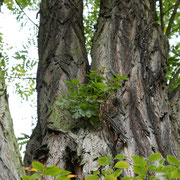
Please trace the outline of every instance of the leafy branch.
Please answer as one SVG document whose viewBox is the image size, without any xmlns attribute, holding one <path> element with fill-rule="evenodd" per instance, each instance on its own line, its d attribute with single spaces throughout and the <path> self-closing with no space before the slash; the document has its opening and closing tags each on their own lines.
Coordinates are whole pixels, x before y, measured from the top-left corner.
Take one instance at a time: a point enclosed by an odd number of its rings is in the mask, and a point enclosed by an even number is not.
<svg viewBox="0 0 180 180">
<path fill-rule="evenodd" d="M 93 175 L 87 176 L 85 180 L 99 180 L 103 179 L 106 180 L 116 180 L 120 178 L 121 175 L 121 180 L 158 180 L 162 179 L 162 178 L 166 180 L 171 179 L 175 179 L 180 178 L 180 162 L 177 158 L 173 156 L 167 155 L 166 159 L 162 158 L 160 153 L 155 153 L 150 155 L 148 159 L 145 158 L 140 156 L 131 156 L 133 163 L 130 165 L 127 160 L 125 155 L 121 154 L 117 154 L 113 159 L 111 154 L 104 157 L 99 158 L 97 161 L 99 165 L 99 169 L 95 171 L 91 174 Z M 27 167 L 24 169 L 31 172 L 35 172 L 34 174 L 30 176 L 25 176 L 21 178 L 24 180 L 36 180 L 36 179 L 40 180 L 41 177 L 49 176 L 53 176 L 55 180 L 70 180 L 70 178 L 73 178 L 77 176 L 70 173 L 72 172 L 62 170 L 62 169 L 57 166 L 55 166 L 45 167 L 42 163 L 34 161 L 32 163 L 32 169 L 31 167 Z M 122 177 L 123 172 L 128 170 L 131 166 L 132 167 L 135 174 L 135 177 Z M 167 159 L 168 164 L 164 165 L 164 164 Z"/>
<path fill-rule="evenodd" d="M 160 10 L 160 16 L 161 28 L 163 32 L 164 30 L 164 22 L 163 18 L 164 16 L 163 9 L 163 5 L 162 0 L 159 0 Z"/>
<path fill-rule="evenodd" d="M 180 4 L 180 0 L 177 0 L 175 4 L 174 9 L 169 21 L 167 29 L 166 34 L 168 37 L 170 35 L 172 26 L 176 15 L 177 14 L 177 10 Z"/>
<path fill-rule="evenodd" d="M 39 26 L 35 23 L 34 22 L 26 13 L 17 0 L 15 0 L 16 3 L 20 9 L 28 19 L 31 23 L 32 23 L 37 27 Z"/>
</svg>

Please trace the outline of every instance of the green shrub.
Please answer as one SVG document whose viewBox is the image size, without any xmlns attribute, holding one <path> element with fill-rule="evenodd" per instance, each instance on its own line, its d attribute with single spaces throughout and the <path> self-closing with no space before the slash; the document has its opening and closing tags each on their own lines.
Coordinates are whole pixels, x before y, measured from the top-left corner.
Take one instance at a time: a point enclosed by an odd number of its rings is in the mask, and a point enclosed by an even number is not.
<svg viewBox="0 0 180 180">
<path fill-rule="evenodd" d="M 89 120 L 90 123 L 95 127 L 97 127 L 99 122 L 102 118 L 99 114 L 99 110 L 100 104 L 106 102 L 109 97 L 118 89 L 121 87 L 121 83 L 128 77 L 126 76 L 120 76 L 117 74 L 110 80 L 106 80 L 104 76 L 105 67 L 104 67 L 99 71 L 94 71 L 91 73 L 87 75 L 87 76 L 89 80 L 87 84 L 80 84 L 80 80 L 74 79 L 71 81 L 65 81 L 66 85 L 69 87 L 68 90 L 67 97 L 61 98 L 60 97 L 56 103 L 56 104 L 63 108 L 67 109 L 71 114 L 73 119 L 80 119 Z"/>
<path fill-rule="evenodd" d="M 180 179 L 180 162 L 176 157 L 168 155 L 166 159 L 169 164 L 168 165 L 164 165 L 165 159 L 161 157 L 161 153 L 155 153 L 150 155 L 148 159 L 138 156 L 131 156 L 132 159 L 134 163 L 131 166 L 133 167 L 134 173 L 137 175 L 134 177 L 122 177 L 121 180 L 143 180 L 147 179 L 150 180 L 158 180 L 163 177 L 163 178 L 168 180 L 171 179 L 171 180 L 176 179 Z M 117 154 L 115 158 L 112 158 L 112 155 L 108 155 L 104 157 L 102 157 L 97 160 L 101 170 L 94 171 L 93 174 L 87 177 L 86 180 L 98 180 L 102 179 L 107 180 L 117 180 L 117 179 L 123 172 L 125 168 L 127 170 L 130 166 L 126 159 L 126 156 L 121 154 Z M 38 162 L 34 161 L 32 163 L 32 168 L 26 167 L 28 168 L 24 168 L 28 171 L 32 171 L 36 172 L 33 175 L 29 176 L 25 176 L 21 179 L 26 180 L 40 180 L 40 179 L 45 177 L 46 176 L 52 176 L 57 180 L 69 180 L 70 178 L 74 178 L 77 176 L 72 174 L 71 173 L 71 172 L 63 170 L 60 168 L 56 166 L 54 166 L 46 167 L 42 164 Z M 113 167 L 106 170 L 102 170 L 103 167 L 108 166 Z M 114 160 L 119 161 L 114 164 Z"/>
</svg>

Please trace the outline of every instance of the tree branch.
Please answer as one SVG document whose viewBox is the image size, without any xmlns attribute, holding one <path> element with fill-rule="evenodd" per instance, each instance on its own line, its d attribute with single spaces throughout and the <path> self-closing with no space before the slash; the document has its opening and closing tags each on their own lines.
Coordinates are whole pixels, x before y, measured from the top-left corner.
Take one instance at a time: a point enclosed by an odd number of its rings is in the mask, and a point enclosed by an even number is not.
<svg viewBox="0 0 180 180">
<path fill-rule="evenodd" d="M 5 76 L 5 77 L 13 79 L 17 79 L 28 80 L 36 80 L 36 78 L 26 77 L 17 77 L 9 76 Z"/>
<path fill-rule="evenodd" d="M 163 11 L 163 7 L 162 0 L 159 0 L 160 8 L 160 16 L 161 28 L 164 33 L 164 22 L 163 18 L 164 16 Z"/>
<path fill-rule="evenodd" d="M 180 30 L 180 26 L 178 26 L 178 27 L 172 30 L 169 34 L 170 36 L 170 34 L 179 30 Z"/>
<path fill-rule="evenodd" d="M 171 85 L 174 84 L 176 80 L 179 76 L 180 72 L 180 67 L 174 75 L 173 78 L 170 79 L 169 86 L 169 87 L 173 86 Z"/>
<path fill-rule="evenodd" d="M 29 21 L 33 23 L 37 28 L 39 26 L 35 23 L 33 21 L 25 12 L 18 2 L 19 1 L 15 0 L 16 3 L 20 9 L 28 19 Z"/>
<path fill-rule="evenodd" d="M 173 23 L 174 20 L 177 12 L 178 7 L 180 4 L 180 0 L 177 0 L 175 4 L 173 12 L 170 18 L 166 33 L 167 36 L 169 36 L 171 32 L 171 30 Z"/>
<path fill-rule="evenodd" d="M 169 8 L 169 9 L 164 12 L 163 15 L 164 15 L 169 12 L 169 11 L 175 7 L 175 4 L 170 7 Z"/>
</svg>

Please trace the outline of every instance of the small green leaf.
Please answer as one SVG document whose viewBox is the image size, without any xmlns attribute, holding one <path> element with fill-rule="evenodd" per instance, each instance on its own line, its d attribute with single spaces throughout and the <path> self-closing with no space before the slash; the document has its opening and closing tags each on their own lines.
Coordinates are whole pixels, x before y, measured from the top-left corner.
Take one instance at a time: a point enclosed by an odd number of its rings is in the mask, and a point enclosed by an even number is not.
<svg viewBox="0 0 180 180">
<path fill-rule="evenodd" d="M 112 156 L 113 155 L 107 155 L 109 156 L 102 157 L 98 159 L 98 161 L 99 165 L 103 166 L 110 165 L 111 164 Z"/>
<path fill-rule="evenodd" d="M 79 80 L 74 78 L 71 82 L 73 85 L 78 85 L 79 81 Z"/>
<path fill-rule="evenodd" d="M 94 113 L 92 111 L 88 110 L 87 110 L 85 114 L 87 116 L 85 117 L 91 118 L 92 117 Z"/>
<path fill-rule="evenodd" d="M 68 180 L 70 179 L 66 176 L 59 176 L 55 179 L 58 180 Z"/>
<path fill-rule="evenodd" d="M 144 157 L 136 156 L 131 156 L 133 160 L 136 165 L 147 165 L 147 162 Z"/>
<path fill-rule="evenodd" d="M 127 158 L 126 157 L 126 156 L 121 154 L 117 154 L 114 159 L 118 159 L 119 160 Z"/>
<path fill-rule="evenodd" d="M 99 175 L 100 173 L 98 170 L 96 171 L 95 172 L 94 170 L 93 175 Z"/>
<path fill-rule="evenodd" d="M 105 180 L 117 180 L 117 177 L 113 177 L 115 176 L 111 174 L 112 175 L 106 175 L 104 179 Z"/>
<path fill-rule="evenodd" d="M 70 174 L 72 172 L 64 170 L 60 170 L 59 176 L 60 175 L 65 176 Z"/>
<path fill-rule="evenodd" d="M 59 167 L 55 166 L 49 166 L 51 167 L 47 167 L 44 172 L 44 175 L 55 176 L 60 174 L 61 173 L 61 169 Z"/>
<path fill-rule="evenodd" d="M 99 176 L 95 175 L 91 175 L 93 176 L 89 176 L 84 180 L 98 180 L 99 178 Z"/>
<path fill-rule="evenodd" d="M 31 176 L 30 180 L 42 179 L 41 178 L 41 177 L 39 173 L 35 173 Z"/>
<path fill-rule="evenodd" d="M 96 85 L 95 83 L 96 87 L 100 88 L 101 91 L 106 91 L 110 88 L 108 87 L 103 83 L 96 83 Z"/>
<path fill-rule="evenodd" d="M 140 175 L 134 178 L 136 180 L 145 180 L 146 175 Z"/>
<path fill-rule="evenodd" d="M 121 180 L 134 180 L 134 178 L 132 177 L 122 177 Z"/>
<path fill-rule="evenodd" d="M 32 167 L 36 169 L 41 172 L 44 172 L 44 165 L 42 163 L 35 161 L 32 162 Z"/>
<path fill-rule="evenodd" d="M 180 166 L 180 162 L 179 161 L 176 157 L 168 155 L 167 156 L 167 161 L 172 164 L 178 166 Z"/>
<path fill-rule="evenodd" d="M 164 167 L 166 166 L 160 165 L 155 168 L 151 170 L 153 171 L 151 172 L 158 173 L 165 173 Z"/>
<path fill-rule="evenodd" d="M 118 169 L 112 174 L 116 177 L 117 177 L 121 175 L 123 171 L 122 169 Z"/>
<path fill-rule="evenodd" d="M 164 171 L 166 172 L 170 172 L 178 169 L 176 167 L 171 165 L 166 165 L 168 166 L 164 166 Z"/>
<path fill-rule="evenodd" d="M 177 169 L 173 171 L 168 174 L 168 177 L 171 178 L 175 178 L 180 179 L 180 169 Z"/>
<path fill-rule="evenodd" d="M 130 165 L 125 161 L 120 161 L 116 163 L 114 167 L 117 168 L 129 168 Z"/>
<path fill-rule="evenodd" d="M 133 165 L 134 172 L 139 175 L 146 175 L 147 173 L 147 168 L 146 170 L 145 166 L 139 165 Z"/>
<path fill-rule="evenodd" d="M 149 162 L 151 162 L 149 163 L 154 162 L 160 159 L 161 153 L 153 153 L 155 154 L 151 154 L 149 157 Z"/>
<path fill-rule="evenodd" d="M 31 179 L 30 176 L 24 176 L 23 175 L 22 180 L 30 180 Z"/>
<path fill-rule="evenodd" d="M 160 179 L 154 176 L 149 176 L 149 180 L 160 180 Z"/>
<path fill-rule="evenodd" d="M 154 172 L 157 168 L 157 166 L 155 165 L 149 165 L 147 166 L 150 171 Z"/>
<path fill-rule="evenodd" d="M 81 117 L 81 114 L 78 112 L 76 112 L 72 114 L 72 118 L 74 119 L 77 119 Z"/>
<path fill-rule="evenodd" d="M 103 175 L 112 173 L 113 171 L 113 169 L 107 169 L 109 170 L 102 171 L 102 173 Z"/>
<path fill-rule="evenodd" d="M 164 163 L 165 159 L 163 158 L 162 157 L 159 161 L 159 164 L 162 165 Z"/>
</svg>

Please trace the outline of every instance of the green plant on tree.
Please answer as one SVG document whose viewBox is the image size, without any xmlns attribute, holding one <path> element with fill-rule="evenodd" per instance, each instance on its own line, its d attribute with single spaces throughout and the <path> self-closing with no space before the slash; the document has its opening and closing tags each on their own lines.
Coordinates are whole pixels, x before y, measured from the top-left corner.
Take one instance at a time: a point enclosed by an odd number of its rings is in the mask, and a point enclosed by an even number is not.
<svg viewBox="0 0 180 180">
<path fill-rule="evenodd" d="M 106 67 L 103 67 L 102 69 L 98 71 L 94 71 L 91 73 L 87 75 L 87 76 L 89 80 L 87 84 L 80 84 L 80 82 L 78 79 L 74 79 L 71 81 L 65 81 L 65 82 L 69 89 L 68 88 L 68 93 L 66 97 L 61 98 L 57 101 L 57 105 L 58 105 L 62 108 L 66 108 L 71 114 L 73 119 L 82 119 L 89 120 L 91 124 L 95 127 L 97 127 L 99 122 L 102 118 L 99 114 L 99 110 L 100 104 L 105 102 L 110 96 L 110 95 L 114 94 L 115 90 L 119 89 L 121 87 L 121 83 L 128 77 L 126 76 L 120 76 L 117 74 L 110 80 L 106 80 L 104 76 Z"/>
</svg>

